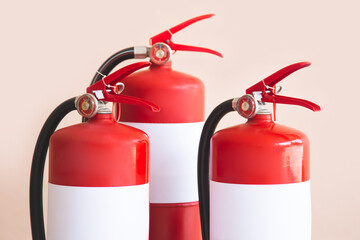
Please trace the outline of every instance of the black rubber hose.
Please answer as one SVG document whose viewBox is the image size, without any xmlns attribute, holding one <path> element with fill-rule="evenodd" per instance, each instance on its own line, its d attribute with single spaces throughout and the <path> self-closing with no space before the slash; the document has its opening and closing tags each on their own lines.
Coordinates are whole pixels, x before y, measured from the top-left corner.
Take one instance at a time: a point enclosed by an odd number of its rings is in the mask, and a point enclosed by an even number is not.
<svg viewBox="0 0 360 240">
<path fill-rule="evenodd" d="M 90 85 L 91 85 L 97 82 L 103 78 L 104 77 L 100 74 L 107 75 L 117 66 L 117 65 L 126 60 L 135 58 L 134 47 L 130 47 L 119 51 L 114 54 L 105 61 L 98 70 L 98 71 L 93 78 Z M 101 74 L 97 73 L 100 72 Z"/>
<path fill-rule="evenodd" d="M 91 85 L 99 81 L 103 78 L 103 75 L 109 75 L 110 73 L 117 65 L 126 60 L 135 58 L 135 52 L 134 47 L 130 47 L 119 51 L 114 54 L 105 61 L 100 67 L 97 71 L 97 72 L 94 76 L 90 84 Z M 88 118 L 83 117 L 81 122 L 86 122 Z"/>
<path fill-rule="evenodd" d="M 233 98 L 222 103 L 215 108 L 211 113 L 207 119 L 204 125 L 201 136 L 199 145 L 198 160 L 198 180 L 199 202 L 200 213 L 202 233 L 203 240 L 209 240 L 210 235 L 209 230 L 210 232 L 209 225 L 210 221 L 209 212 L 209 168 L 210 146 L 211 137 L 212 137 L 219 122 L 226 114 L 235 110 L 232 108 L 232 104 Z"/>
<path fill-rule="evenodd" d="M 34 152 L 31 169 L 30 182 L 30 209 L 31 227 L 33 240 L 46 240 L 45 233 L 43 211 L 43 184 L 44 168 L 49 142 L 51 136 L 55 131 L 58 125 L 65 116 L 72 111 L 76 110 L 75 105 L 75 98 L 71 98 L 59 105 L 50 115 L 44 124 L 38 137 Z"/>
<path fill-rule="evenodd" d="M 30 207 L 31 227 L 33 240 L 46 240 L 45 234 L 43 211 L 43 190 L 42 192 L 43 183 L 44 167 L 50 138 L 63 118 L 70 112 L 76 110 L 75 105 L 75 98 L 71 98 L 60 105 L 51 113 L 44 125 L 39 135 L 34 152 L 30 180 Z M 104 77 L 100 74 L 107 75 L 119 64 L 124 60 L 135 58 L 134 47 L 130 47 L 119 51 L 110 57 L 102 64 L 93 78 L 90 85 L 95 83 Z M 84 117 L 83 122 L 87 120 Z"/>
</svg>

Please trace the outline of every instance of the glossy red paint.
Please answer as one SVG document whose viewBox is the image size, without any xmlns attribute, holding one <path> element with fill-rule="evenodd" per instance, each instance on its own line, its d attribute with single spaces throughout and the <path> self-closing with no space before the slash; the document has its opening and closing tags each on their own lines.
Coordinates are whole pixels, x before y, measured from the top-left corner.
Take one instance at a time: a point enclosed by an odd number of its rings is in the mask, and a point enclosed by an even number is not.
<svg viewBox="0 0 360 240">
<path fill-rule="evenodd" d="M 285 104 L 296 105 L 304 107 L 309 109 L 313 111 L 321 111 L 321 107 L 314 103 L 307 100 L 296 98 L 284 96 L 276 95 L 273 87 L 278 83 L 289 75 L 303 68 L 311 65 L 311 62 L 300 62 L 288 66 L 283 68 L 264 79 L 255 84 L 246 90 L 246 94 L 251 94 L 255 92 L 262 92 L 262 96 L 261 101 L 263 102 Z"/>
<path fill-rule="evenodd" d="M 214 134 L 212 138 L 211 149 L 210 179 L 217 182 L 241 184 L 279 184 L 303 182 L 309 180 L 309 141 L 305 134 L 297 130 L 274 123 L 270 114 L 268 115 L 257 115 L 246 123 L 221 130 Z"/>
<path fill-rule="evenodd" d="M 201 229 L 199 211 L 199 202 L 189 202 L 187 203 L 161 204 L 150 204 L 150 240 L 185 240 L 197 240 L 201 239 Z"/>
<path fill-rule="evenodd" d="M 138 106 L 128 105 L 122 105 L 122 110 L 121 121 L 132 122 L 161 123 L 177 123 L 200 122 L 204 120 L 204 84 L 197 78 L 190 75 L 175 71 L 171 67 L 171 62 L 161 66 L 153 64 L 149 69 L 139 71 L 127 77 L 122 82 L 126 85 L 123 94 L 140 98 L 156 103 L 161 108 L 160 112 L 155 113 Z"/>
<path fill-rule="evenodd" d="M 203 52 L 213 54 L 222 57 L 222 54 L 216 51 L 207 48 L 191 46 L 173 43 L 171 39 L 174 34 L 183 29 L 194 23 L 211 17 L 215 15 L 213 14 L 207 14 L 205 15 L 199 16 L 188 20 L 171 28 L 164 31 L 150 38 L 150 45 L 153 45 L 157 43 L 165 43 L 170 46 L 170 48 L 174 51 L 188 51 Z"/>
<path fill-rule="evenodd" d="M 148 137 L 143 131 L 114 122 L 112 118 L 111 114 L 97 114 L 94 118 L 90 119 L 86 122 L 61 129 L 55 132 L 50 139 L 49 154 L 49 182 L 54 184 L 72 186 L 95 187 L 126 186 L 144 184 L 149 182 L 149 142 Z"/>
</svg>

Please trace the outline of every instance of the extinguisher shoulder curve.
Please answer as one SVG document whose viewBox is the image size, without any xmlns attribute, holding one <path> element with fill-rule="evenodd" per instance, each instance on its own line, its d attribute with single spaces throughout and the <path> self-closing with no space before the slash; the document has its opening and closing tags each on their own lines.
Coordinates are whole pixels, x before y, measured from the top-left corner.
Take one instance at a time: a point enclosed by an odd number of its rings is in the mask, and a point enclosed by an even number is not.
<svg viewBox="0 0 360 240">
<path fill-rule="evenodd" d="M 147 133 L 140 129 L 134 127 L 119 123 L 116 123 L 117 127 L 122 129 L 119 131 L 123 132 L 126 128 L 126 131 L 130 132 L 140 140 L 147 140 L 145 141 L 149 142 L 149 137 Z"/>
<path fill-rule="evenodd" d="M 281 145 L 291 145 L 298 144 L 303 145 L 307 147 L 309 146 L 309 139 L 306 134 L 299 130 L 279 124 L 260 125 L 254 125 L 247 123 L 237 125 L 220 130 L 215 133 L 212 137 L 212 141 L 220 142 L 225 141 L 229 141 L 230 143 L 243 144 L 256 144 L 260 142 L 263 144 L 269 143 L 274 144 L 275 143 Z"/>
<path fill-rule="evenodd" d="M 141 84 L 150 85 L 155 88 L 157 85 L 162 86 L 174 86 L 178 85 L 179 87 L 183 87 L 187 84 L 203 87 L 204 85 L 202 81 L 197 77 L 193 76 L 189 74 L 178 71 L 172 69 L 168 69 L 163 67 L 153 67 L 155 68 L 146 69 L 135 73 L 127 77 L 122 81 L 128 88 L 134 85 L 137 85 L 137 87 L 142 87 L 138 85 Z M 125 90 L 126 92 L 126 87 Z"/>
<path fill-rule="evenodd" d="M 216 131 L 211 138 L 213 140 L 222 140 L 220 139 L 225 138 L 225 139 L 229 136 L 227 135 L 241 133 L 245 130 L 246 131 L 247 126 L 244 124 L 240 124 L 238 125 L 231 126 L 217 131 Z"/>
<path fill-rule="evenodd" d="M 71 132 L 74 133 L 80 133 L 79 135 L 74 135 L 77 136 L 81 136 L 81 132 L 84 132 L 84 134 L 87 130 L 86 126 L 89 124 L 85 125 L 84 123 L 79 123 L 69 126 L 68 126 L 58 129 L 51 135 L 49 143 L 50 143 L 51 146 L 52 141 L 65 137 L 70 136 L 67 134 Z"/>
<path fill-rule="evenodd" d="M 301 139 L 305 144 L 305 142 L 308 143 L 309 141 L 309 139 L 307 135 L 303 132 L 299 130 L 292 127 L 287 126 L 280 124 L 275 124 L 274 127 L 274 131 L 276 134 L 283 135 L 287 136 L 289 139 Z"/>
<path fill-rule="evenodd" d="M 114 136 L 119 136 L 120 139 L 126 136 L 130 139 L 136 139 L 139 141 L 149 141 L 148 135 L 143 131 L 139 129 L 133 127 L 118 123 L 112 121 L 94 124 L 92 119 L 88 120 L 90 121 L 69 126 L 59 129 L 51 136 L 50 141 L 50 146 L 53 141 L 75 141 L 77 140 L 82 141 L 86 140 L 86 136 L 96 137 L 97 133 L 100 136 L 106 134 L 111 134 L 115 140 Z"/>
<path fill-rule="evenodd" d="M 134 73 L 123 80 L 123 82 L 126 86 L 122 94 L 147 99 L 148 101 L 155 102 L 161 107 L 161 111 L 156 113 L 144 110 L 136 106 L 124 105 L 121 110 L 122 112 L 121 121 L 130 122 L 173 123 L 177 123 L 200 122 L 204 121 L 205 89 L 203 82 L 198 78 L 177 71 L 169 70 L 162 70 L 160 66 L 158 70 L 154 70 L 148 69 Z"/>
</svg>

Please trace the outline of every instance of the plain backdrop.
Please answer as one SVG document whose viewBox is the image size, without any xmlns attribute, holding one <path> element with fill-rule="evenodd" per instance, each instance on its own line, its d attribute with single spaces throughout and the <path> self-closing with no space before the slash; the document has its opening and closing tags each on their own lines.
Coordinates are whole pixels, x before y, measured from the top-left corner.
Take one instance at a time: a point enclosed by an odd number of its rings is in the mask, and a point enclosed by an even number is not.
<svg viewBox="0 0 360 240">
<path fill-rule="evenodd" d="M 204 1 L 191 0 L 171 1 L 37 1 L 2 1 L 0 5 L 1 42 L 0 47 L 1 93 L 2 111 L 1 115 L 0 206 L 0 239 L 8 240 L 31 239 L 28 197 L 29 175 L 34 146 L 42 125 L 52 110 L 63 101 L 84 92 L 95 72 L 105 59 L 120 49 L 136 45 L 147 45 L 149 37 L 190 18 L 207 13 L 216 13 L 216 17 L 197 23 L 173 36 L 174 42 L 196 46 L 208 47 L 223 52 L 223 59 L 204 53 L 178 52 L 173 56 L 173 68 L 198 77 L 206 84 L 206 117 L 216 105 L 225 100 L 243 95 L 246 88 L 281 68 L 298 61 L 311 61 L 313 65 L 286 78 L 281 84 L 283 88 L 282 95 L 302 98 L 313 101 L 322 106 L 322 111 L 314 113 L 304 108 L 278 104 L 277 122 L 304 131 L 311 140 L 311 167 L 313 222 L 313 239 L 337 240 L 341 239 L 360 240 L 360 204 L 359 112 L 358 108 L 359 90 L 360 39 L 359 28 L 360 20 L 359 1 L 306 0 L 298 1 L 281 0 L 263 1 L 224 0 Z M 233 112 L 222 121 L 220 128 L 245 122 L 245 120 Z M 81 118 L 73 112 L 61 126 L 78 123 Z"/>
</svg>

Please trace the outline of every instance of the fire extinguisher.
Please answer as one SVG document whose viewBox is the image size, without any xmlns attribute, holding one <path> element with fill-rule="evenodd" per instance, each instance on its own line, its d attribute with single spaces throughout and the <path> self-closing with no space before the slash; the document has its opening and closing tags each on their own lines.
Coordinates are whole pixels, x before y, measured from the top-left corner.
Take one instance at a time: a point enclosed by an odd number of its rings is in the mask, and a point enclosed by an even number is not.
<svg viewBox="0 0 360 240">
<path fill-rule="evenodd" d="M 297 130 L 274 123 L 271 112 L 264 107 L 265 103 L 275 103 L 298 105 L 314 111 L 320 111 L 320 107 L 310 101 L 277 95 L 275 84 L 294 72 L 311 64 L 307 62 L 301 62 L 286 67 L 264 79 L 246 90 L 246 95 L 225 101 L 214 109 L 206 121 L 202 133 L 199 147 L 198 162 L 198 179 L 200 210 L 203 240 L 223 240 L 247 239 L 256 240 L 311 240 L 311 211 L 309 167 L 309 140 L 305 134 Z M 232 111 L 236 111 L 242 116 L 248 119 L 246 123 L 221 130 L 214 134 L 217 125 L 223 116 Z"/>
<path fill-rule="evenodd" d="M 126 59 L 137 58 L 145 58 L 149 57 L 152 64 L 149 69 L 142 70 L 122 80 L 127 87 L 123 93 L 127 95 L 139 97 L 155 102 L 161 106 L 161 111 L 155 115 L 136 106 L 121 106 L 121 123 L 140 129 L 147 133 L 151 139 L 150 152 L 150 236 L 150 240 L 201 240 L 201 229 L 198 202 L 198 191 L 196 182 L 197 176 L 197 163 L 196 159 L 199 141 L 204 119 L 204 86 L 200 79 L 171 69 L 171 61 L 173 52 L 180 51 L 192 51 L 210 53 L 222 57 L 220 53 L 206 48 L 189 46 L 173 43 L 171 39 L 174 34 L 193 23 L 213 16 L 215 14 L 208 14 L 191 19 L 150 38 L 150 47 L 133 47 L 122 50 L 112 56 L 99 68 L 98 72 L 94 77 L 92 83 L 99 81 L 103 75 L 107 74 L 118 64 Z"/>
<path fill-rule="evenodd" d="M 149 223 L 149 141 L 148 137 L 143 131 L 114 122 L 110 109 L 105 107 L 105 102 L 132 104 L 150 109 L 155 112 L 160 111 L 157 106 L 145 100 L 120 94 L 124 86 L 120 80 L 137 70 L 149 66 L 149 62 L 141 62 L 124 67 L 87 88 L 87 93 L 79 97 L 67 100 L 54 110 L 43 126 L 36 145 L 32 164 L 30 186 L 30 207 L 32 234 L 34 240 L 45 240 L 42 199 L 43 174 L 47 148 L 49 147 L 48 221 L 47 228 L 47 235 L 49 240 L 108 239 L 134 239 L 141 240 L 148 239 Z M 76 109 L 83 116 L 89 119 L 86 123 L 81 123 L 55 131 L 56 127 L 67 114 Z"/>
</svg>

